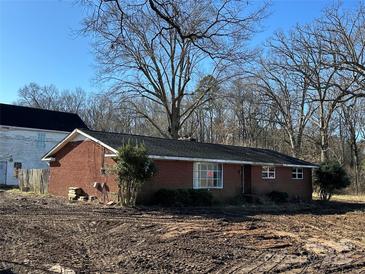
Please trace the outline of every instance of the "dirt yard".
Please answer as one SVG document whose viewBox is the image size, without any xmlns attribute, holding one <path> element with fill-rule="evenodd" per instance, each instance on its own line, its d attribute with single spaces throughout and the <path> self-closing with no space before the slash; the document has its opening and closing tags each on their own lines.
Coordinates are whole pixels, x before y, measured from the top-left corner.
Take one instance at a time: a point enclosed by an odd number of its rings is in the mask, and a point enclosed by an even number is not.
<svg viewBox="0 0 365 274">
<path fill-rule="evenodd" d="M 64 200 L 50 197 L 42 197 L 11 192 L 0 192 L 0 273 L 162 273 L 336 273 L 365 273 L 365 203 L 334 202 L 321 206 L 317 201 L 307 205 L 265 206 L 249 206 L 238 208 L 188 209 L 165 210 L 159 209 L 126 209 L 83 203 L 71 204 Z"/>
</svg>

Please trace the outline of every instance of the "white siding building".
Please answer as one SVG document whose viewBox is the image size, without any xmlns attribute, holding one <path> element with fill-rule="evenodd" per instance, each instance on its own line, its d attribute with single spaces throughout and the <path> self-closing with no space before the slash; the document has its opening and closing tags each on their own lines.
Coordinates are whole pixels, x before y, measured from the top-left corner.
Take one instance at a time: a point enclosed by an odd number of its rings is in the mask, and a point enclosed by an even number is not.
<svg viewBox="0 0 365 274">
<path fill-rule="evenodd" d="M 10 105 L 0 104 L 0 184 L 13 185 L 18 185 L 17 174 L 17 169 L 47 168 L 47 164 L 41 160 L 42 156 L 58 143 L 70 132 L 76 128 L 87 128 L 78 115 L 69 113 L 45 110 L 33 108 Z"/>
</svg>

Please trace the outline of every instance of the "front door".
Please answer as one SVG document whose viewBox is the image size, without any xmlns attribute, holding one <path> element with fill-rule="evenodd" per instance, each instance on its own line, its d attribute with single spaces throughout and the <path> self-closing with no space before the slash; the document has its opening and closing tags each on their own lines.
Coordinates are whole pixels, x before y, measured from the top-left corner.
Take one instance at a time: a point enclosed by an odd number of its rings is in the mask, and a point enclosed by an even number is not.
<svg viewBox="0 0 365 274">
<path fill-rule="evenodd" d="M 251 194 L 251 182 L 252 178 L 251 173 L 251 165 L 244 165 L 243 171 L 243 179 L 244 177 L 243 184 L 243 189 L 245 194 Z"/>
<path fill-rule="evenodd" d="M 0 184 L 4 184 L 4 185 L 6 184 L 7 170 L 7 161 L 0 161 Z"/>
<path fill-rule="evenodd" d="M 240 171 L 241 177 L 241 187 L 242 193 L 245 193 L 245 177 L 244 170 L 245 170 L 243 165 L 241 165 L 241 173 Z"/>
</svg>

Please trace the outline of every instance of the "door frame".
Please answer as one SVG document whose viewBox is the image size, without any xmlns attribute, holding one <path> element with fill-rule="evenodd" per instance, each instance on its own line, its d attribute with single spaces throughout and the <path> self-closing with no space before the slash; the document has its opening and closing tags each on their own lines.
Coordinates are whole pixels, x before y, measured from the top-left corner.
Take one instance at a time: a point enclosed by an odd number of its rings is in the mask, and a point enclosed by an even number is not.
<svg viewBox="0 0 365 274">
<path fill-rule="evenodd" d="M 0 163 L 4 163 L 4 185 L 7 185 L 7 165 L 8 165 L 7 161 L 0 161 Z"/>
<path fill-rule="evenodd" d="M 245 169 L 244 165 L 241 165 L 241 171 L 240 169 L 241 177 L 240 175 L 241 179 L 240 177 L 241 181 L 241 193 L 244 194 L 245 192 Z"/>
</svg>

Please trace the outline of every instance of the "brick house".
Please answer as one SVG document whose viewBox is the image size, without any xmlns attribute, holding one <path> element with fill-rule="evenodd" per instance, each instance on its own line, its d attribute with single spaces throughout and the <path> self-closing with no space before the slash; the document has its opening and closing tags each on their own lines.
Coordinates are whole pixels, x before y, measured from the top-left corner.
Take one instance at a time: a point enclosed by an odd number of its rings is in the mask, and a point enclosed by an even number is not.
<svg viewBox="0 0 365 274">
<path fill-rule="evenodd" d="M 266 149 L 214 144 L 183 140 L 176 140 L 136 135 L 114 133 L 76 129 L 44 156 L 42 160 L 49 162 L 50 168 L 49 193 L 66 197 L 70 186 L 81 187 L 87 194 L 100 197 L 101 193 L 94 187 L 95 182 L 105 183 L 108 187 L 109 192 L 117 192 L 117 185 L 114 176 L 105 172 L 106 169 L 115 163 L 113 159 L 117 152 L 117 148 L 128 142 L 145 144 L 149 157 L 153 159 L 157 167 L 158 171 L 151 181 L 144 185 L 139 196 L 139 201 L 148 201 L 156 190 L 163 188 L 182 188 L 209 189 L 216 198 L 223 201 L 241 193 L 262 195 L 275 190 L 288 193 L 290 197 L 310 200 L 312 196 L 312 169 L 317 167 L 314 164 L 285 155 L 272 150 Z"/>
</svg>

